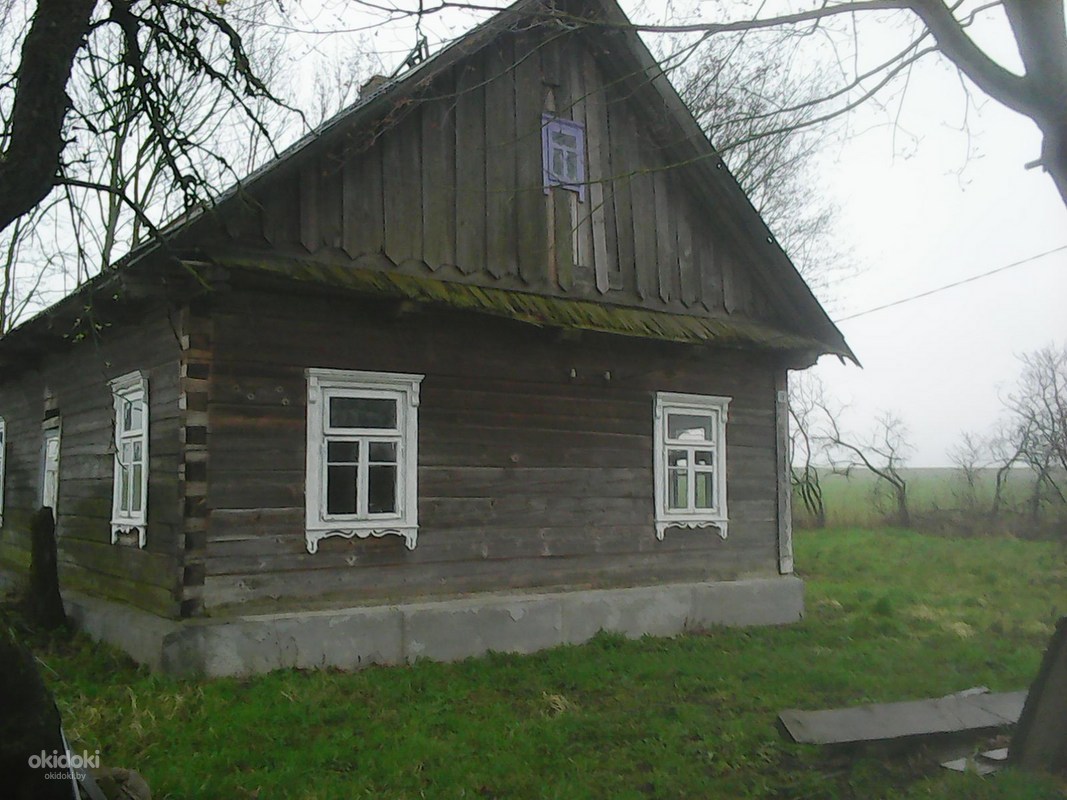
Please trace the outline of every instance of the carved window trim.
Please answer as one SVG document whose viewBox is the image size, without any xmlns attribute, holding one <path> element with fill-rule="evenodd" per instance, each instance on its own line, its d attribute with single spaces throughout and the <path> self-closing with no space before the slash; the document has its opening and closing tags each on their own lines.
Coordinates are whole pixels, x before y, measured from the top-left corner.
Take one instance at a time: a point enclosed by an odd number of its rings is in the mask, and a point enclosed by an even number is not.
<svg viewBox="0 0 1067 800">
<path fill-rule="evenodd" d="M 306 370 L 308 386 L 305 509 L 306 548 L 309 553 L 317 553 L 320 540 L 331 537 L 362 538 L 397 535 L 403 538 L 408 549 L 414 549 L 417 543 L 418 523 L 417 467 L 418 461 L 418 420 L 419 390 L 423 375 L 310 368 Z M 396 511 L 387 513 L 327 514 L 327 446 L 331 436 L 328 426 L 328 405 L 335 398 L 379 399 L 386 398 L 396 400 L 397 425 L 392 435 L 397 444 Z"/>
<path fill-rule="evenodd" d="M 109 385 L 112 392 L 114 413 L 113 496 L 111 523 L 111 543 L 116 544 L 133 544 L 134 536 L 138 547 L 144 548 L 146 544 L 149 460 L 149 399 L 147 378 L 138 370 L 110 380 Z M 126 410 L 135 404 L 139 404 L 141 412 L 140 427 L 126 427 Z M 140 458 L 135 457 L 139 450 Z"/>
<path fill-rule="evenodd" d="M 655 399 L 654 418 L 654 475 L 655 529 L 657 539 L 663 540 L 666 529 L 674 527 L 693 529 L 715 527 L 724 540 L 728 535 L 728 521 L 726 469 L 727 454 L 726 439 L 726 426 L 731 398 L 719 396 L 658 392 Z M 669 508 L 669 458 L 671 452 L 685 451 L 688 461 L 686 468 L 688 492 L 686 509 Z M 672 414 L 694 415 L 709 418 L 711 435 L 702 439 L 685 441 L 670 438 L 667 422 Z M 711 475 L 714 501 L 711 508 L 695 508 L 695 475 L 697 471 Z M 702 470 L 694 465 L 694 453 L 699 450 L 713 453 L 713 467 Z"/>
</svg>

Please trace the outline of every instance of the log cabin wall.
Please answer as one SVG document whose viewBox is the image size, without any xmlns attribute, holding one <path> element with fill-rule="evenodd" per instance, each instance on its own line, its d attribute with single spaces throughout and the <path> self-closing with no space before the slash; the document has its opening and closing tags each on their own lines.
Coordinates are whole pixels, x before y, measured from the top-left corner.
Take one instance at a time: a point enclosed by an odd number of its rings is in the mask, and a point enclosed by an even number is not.
<svg viewBox="0 0 1067 800">
<path fill-rule="evenodd" d="M 716 224 L 716 211 L 695 201 L 685 165 L 673 162 L 662 131 L 633 100 L 633 80 L 608 75 L 594 51 L 582 34 L 502 33 L 489 45 L 437 77 L 416 100 L 399 102 L 377 123 L 355 126 L 296 158 L 252 190 L 251 204 L 237 203 L 202 241 L 210 252 L 314 258 L 336 264 L 402 272 L 458 282 L 697 315 L 737 314 L 772 323 L 779 319 L 736 246 Z M 584 201 L 567 189 L 543 190 L 542 113 L 574 120 L 585 125 L 588 185 Z"/>
<path fill-rule="evenodd" d="M 429 309 L 407 313 L 396 302 L 277 294 L 243 289 L 214 298 L 212 359 L 208 401 L 207 536 L 202 599 L 209 615 L 229 605 L 256 610 L 536 587 L 598 587 L 778 574 L 774 354 L 719 350 L 599 334 L 575 337 L 504 319 Z M 325 539 L 316 555 L 306 552 L 304 532 L 306 367 L 424 373 L 419 410 L 419 536 L 413 551 L 397 535 L 365 540 Z M 732 396 L 727 434 L 727 489 L 731 520 L 726 542 L 713 530 L 669 530 L 663 542 L 656 540 L 653 522 L 653 402 L 657 390 Z"/>
<path fill-rule="evenodd" d="M 5 496 L 0 563 L 24 572 L 29 564 L 29 516 L 41 503 L 43 425 L 59 421 L 60 439 L 57 535 L 61 586 L 116 600 L 168 616 L 177 616 L 182 556 L 182 485 L 179 479 L 180 421 L 179 342 L 165 308 L 150 312 L 141 323 L 106 326 L 97 337 L 48 350 L 22 369 L 9 372 L 0 383 L 0 413 L 7 426 Z M 145 547 L 111 544 L 114 441 L 113 395 L 107 381 L 138 369 L 147 375 L 149 394 L 148 522 Z"/>
</svg>

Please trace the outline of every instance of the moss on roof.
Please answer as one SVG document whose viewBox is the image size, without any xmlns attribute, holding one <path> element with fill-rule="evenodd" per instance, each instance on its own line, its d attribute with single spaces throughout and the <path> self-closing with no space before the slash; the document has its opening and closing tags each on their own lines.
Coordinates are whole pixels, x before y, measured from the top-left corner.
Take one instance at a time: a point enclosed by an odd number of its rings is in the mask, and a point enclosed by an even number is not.
<svg viewBox="0 0 1067 800">
<path fill-rule="evenodd" d="M 538 325 L 599 332 L 687 343 L 713 342 L 724 345 L 749 346 L 779 350 L 813 350 L 821 353 L 834 352 L 826 343 L 746 319 L 735 317 L 686 315 L 494 288 L 407 274 L 295 259 L 243 258 L 230 258 L 217 262 L 220 266 L 318 284 L 340 287 L 363 293 L 387 296 L 506 317 Z"/>
</svg>

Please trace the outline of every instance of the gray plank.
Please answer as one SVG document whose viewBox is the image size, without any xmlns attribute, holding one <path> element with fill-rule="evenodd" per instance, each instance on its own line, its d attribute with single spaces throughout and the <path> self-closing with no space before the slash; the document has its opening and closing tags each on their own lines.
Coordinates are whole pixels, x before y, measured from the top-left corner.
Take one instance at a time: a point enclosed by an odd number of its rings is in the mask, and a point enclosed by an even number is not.
<svg viewBox="0 0 1067 800">
<path fill-rule="evenodd" d="M 879 742 L 911 737 L 955 733 L 999 728 L 1016 724 L 1028 693 L 1023 690 L 1007 693 L 955 694 L 940 698 L 882 704 L 872 704 L 842 709 L 814 711 L 787 710 L 779 713 L 779 719 L 791 739 L 797 743 L 838 744 Z"/>
</svg>

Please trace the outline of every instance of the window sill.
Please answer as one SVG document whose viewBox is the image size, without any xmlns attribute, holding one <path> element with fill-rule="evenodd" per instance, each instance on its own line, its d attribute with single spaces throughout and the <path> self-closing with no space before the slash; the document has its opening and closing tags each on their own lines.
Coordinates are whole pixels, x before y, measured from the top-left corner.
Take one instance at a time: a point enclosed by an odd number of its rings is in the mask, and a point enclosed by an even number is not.
<svg viewBox="0 0 1067 800">
<path fill-rule="evenodd" d="M 334 537 L 366 539 L 372 537 L 379 538 L 390 535 L 401 536 L 405 541 L 407 549 L 414 550 L 417 543 L 418 525 L 413 525 L 369 522 L 362 524 L 351 524 L 325 525 L 320 528 L 308 528 L 305 533 L 307 551 L 312 554 L 317 553 L 320 540 Z"/>
<path fill-rule="evenodd" d="M 713 527 L 717 528 L 721 539 L 726 540 L 728 533 L 728 520 L 719 518 L 699 517 L 669 517 L 656 519 L 656 539 L 663 541 L 666 530 L 670 528 L 696 529 Z"/>
</svg>

